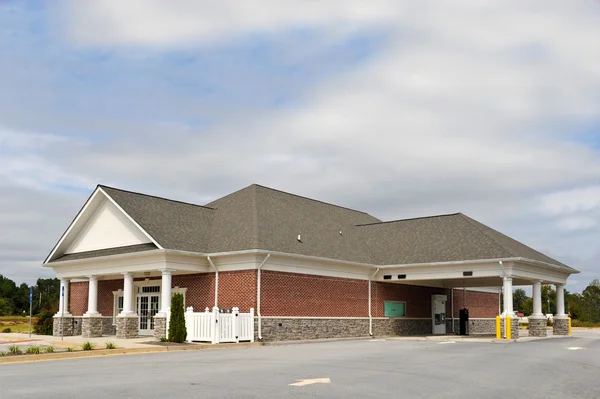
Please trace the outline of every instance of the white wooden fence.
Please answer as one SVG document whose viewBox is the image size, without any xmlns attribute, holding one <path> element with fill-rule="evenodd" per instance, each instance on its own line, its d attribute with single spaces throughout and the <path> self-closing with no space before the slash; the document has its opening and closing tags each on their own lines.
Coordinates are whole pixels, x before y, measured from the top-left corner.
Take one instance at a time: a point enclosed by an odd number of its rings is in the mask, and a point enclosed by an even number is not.
<svg viewBox="0 0 600 399">
<path fill-rule="evenodd" d="M 186 341 L 191 342 L 195 341 L 202 342 L 221 343 L 254 342 L 254 309 L 250 309 L 250 313 L 240 313 L 238 308 L 233 308 L 231 313 L 220 313 L 218 307 L 214 307 L 211 312 L 207 307 L 204 312 L 194 312 L 192 307 L 188 307 L 185 316 L 187 335 Z"/>
</svg>

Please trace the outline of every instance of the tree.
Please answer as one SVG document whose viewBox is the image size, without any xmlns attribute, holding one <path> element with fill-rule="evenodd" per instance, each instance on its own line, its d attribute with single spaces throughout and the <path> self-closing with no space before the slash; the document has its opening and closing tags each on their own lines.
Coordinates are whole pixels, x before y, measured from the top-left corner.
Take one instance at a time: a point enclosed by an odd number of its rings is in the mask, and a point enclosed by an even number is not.
<svg viewBox="0 0 600 399">
<path fill-rule="evenodd" d="M 171 309 L 168 335 L 169 341 L 181 343 L 184 342 L 187 336 L 187 332 L 185 322 L 183 295 L 176 292 L 172 297 L 171 302 Z"/>
<path fill-rule="evenodd" d="M 543 285 L 541 289 L 542 309 L 543 314 L 556 314 L 556 293 L 554 289 L 549 285 Z"/>
<path fill-rule="evenodd" d="M 523 309 L 525 301 L 529 298 L 528 297 L 523 289 L 515 289 L 513 293 L 513 309 L 517 311 L 525 313 Z"/>
</svg>

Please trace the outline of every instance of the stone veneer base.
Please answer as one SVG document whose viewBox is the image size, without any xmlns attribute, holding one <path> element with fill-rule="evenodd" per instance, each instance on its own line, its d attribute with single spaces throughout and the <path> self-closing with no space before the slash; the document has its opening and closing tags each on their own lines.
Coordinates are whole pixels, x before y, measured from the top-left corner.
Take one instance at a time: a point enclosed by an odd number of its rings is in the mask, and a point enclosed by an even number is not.
<svg viewBox="0 0 600 399">
<path fill-rule="evenodd" d="M 139 335 L 139 318 L 136 316 L 116 316 L 116 337 L 119 339 L 128 339 L 137 338 Z"/>
<path fill-rule="evenodd" d="M 511 339 L 518 339 L 519 337 L 519 318 L 517 317 L 511 317 Z M 504 317 L 502 317 L 501 324 L 501 333 L 503 338 L 505 335 L 504 331 L 505 329 L 505 322 Z"/>
<path fill-rule="evenodd" d="M 67 317 L 53 316 L 53 336 L 57 337 L 66 336 L 74 336 L 74 317 Z M 63 328 L 63 322 L 64 324 L 64 331 Z"/>
<path fill-rule="evenodd" d="M 529 336 L 534 337 L 547 337 L 547 328 L 546 330 L 547 322 L 547 318 L 543 316 L 529 316 L 528 321 L 529 319 L 529 324 L 528 328 L 529 332 Z"/>
<path fill-rule="evenodd" d="M 307 340 L 312 339 L 363 337 L 369 337 L 369 320 L 365 318 L 262 318 L 262 331 L 263 341 Z M 426 335 L 432 333 L 432 319 L 389 319 L 373 318 L 373 336 L 412 335 Z"/>
<path fill-rule="evenodd" d="M 96 317 L 91 317 L 83 316 L 82 319 L 82 337 L 86 338 L 101 337 L 103 332 L 104 318 L 100 316 Z"/>
<path fill-rule="evenodd" d="M 569 318 L 567 317 L 554 316 L 553 321 L 553 335 L 557 335 L 564 336 L 569 335 Z"/>
<path fill-rule="evenodd" d="M 158 339 L 165 338 L 167 337 L 166 324 L 167 320 L 166 317 L 156 317 L 155 315 L 154 320 L 154 337 Z"/>
</svg>

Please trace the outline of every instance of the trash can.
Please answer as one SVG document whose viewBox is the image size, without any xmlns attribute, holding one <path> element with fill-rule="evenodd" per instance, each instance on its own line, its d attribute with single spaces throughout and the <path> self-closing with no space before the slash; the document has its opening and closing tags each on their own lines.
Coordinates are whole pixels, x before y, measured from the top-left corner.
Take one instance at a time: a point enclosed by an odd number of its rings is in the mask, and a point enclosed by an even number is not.
<svg viewBox="0 0 600 399">
<path fill-rule="evenodd" d="M 468 326 L 469 322 L 469 312 L 467 308 L 464 308 L 459 310 L 459 331 L 460 335 L 469 335 L 469 330 Z"/>
</svg>

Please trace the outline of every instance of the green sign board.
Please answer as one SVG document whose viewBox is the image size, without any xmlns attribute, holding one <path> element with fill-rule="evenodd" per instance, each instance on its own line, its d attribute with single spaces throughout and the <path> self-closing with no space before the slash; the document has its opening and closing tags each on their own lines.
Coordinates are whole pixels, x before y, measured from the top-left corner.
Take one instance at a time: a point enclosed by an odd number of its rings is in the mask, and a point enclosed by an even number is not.
<svg viewBox="0 0 600 399">
<path fill-rule="evenodd" d="M 405 317 L 406 313 L 406 305 L 404 302 L 388 301 L 384 301 L 384 317 Z"/>
</svg>

